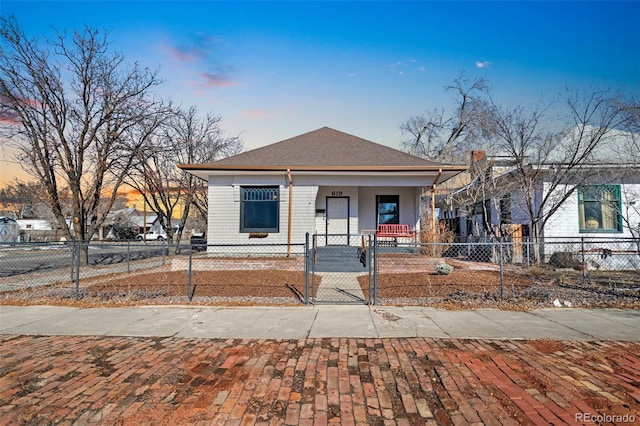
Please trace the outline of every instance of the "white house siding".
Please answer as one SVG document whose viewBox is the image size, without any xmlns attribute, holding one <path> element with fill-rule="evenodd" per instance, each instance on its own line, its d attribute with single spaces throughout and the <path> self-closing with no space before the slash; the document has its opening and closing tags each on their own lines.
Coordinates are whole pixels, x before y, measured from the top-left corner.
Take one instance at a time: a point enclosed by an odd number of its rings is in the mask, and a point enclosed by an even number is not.
<svg viewBox="0 0 640 426">
<path fill-rule="evenodd" d="M 20 231 L 48 231 L 52 230 L 51 222 L 47 220 L 37 219 L 18 219 L 17 222 L 20 227 Z"/>
<path fill-rule="evenodd" d="M 578 199 L 577 192 L 574 192 L 545 223 L 544 234 L 548 239 L 565 238 L 573 238 L 585 236 L 579 232 L 579 216 Z M 567 190 L 567 185 L 560 185 L 557 189 L 558 193 Z M 544 193 L 547 194 L 549 190 L 549 183 L 544 183 Z"/>
<path fill-rule="evenodd" d="M 633 208 L 626 209 L 626 205 L 636 202 L 636 208 L 640 208 L 640 197 L 635 198 L 640 192 L 640 184 L 627 184 L 621 185 L 622 207 L 622 212 L 626 220 L 623 220 L 623 228 L 622 232 L 608 233 L 595 232 L 591 233 L 587 232 L 580 232 L 579 225 L 579 218 L 578 195 L 576 190 L 550 218 L 545 226 L 544 234 L 546 238 L 556 238 L 560 237 L 577 238 L 583 237 L 592 238 L 631 238 L 633 236 L 628 227 L 629 222 L 637 227 L 640 220 L 636 210 Z M 549 189 L 549 185 L 545 182 L 545 194 Z M 564 190 L 565 186 L 557 189 Z"/>
<path fill-rule="evenodd" d="M 408 178 L 388 177 L 377 175 L 317 175 L 292 173 L 293 193 L 291 243 L 302 243 L 307 232 L 311 234 L 318 233 L 323 235 L 326 231 L 326 209 L 327 197 L 340 196 L 349 198 L 349 234 L 356 235 L 365 230 L 372 230 L 376 228 L 376 195 L 399 195 L 400 203 L 400 222 L 419 227 L 419 198 L 421 181 L 418 177 Z M 207 239 L 210 245 L 221 244 L 287 244 L 287 236 L 289 189 L 288 180 L 285 174 L 271 175 L 256 175 L 225 175 L 211 176 L 209 180 L 209 201 Z M 280 207 L 279 232 L 270 234 L 265 238 L 249 238 L 249 233 L 240 233 L 240 187 L 247 185 L 280 185 Z M 390 186 L 388 182 L 416 186 Z M 214 247 L 209 247 L 208 253 L 220 252 Z M 286 246 L 278 250 L 286 250 Z"/>
<path fill-rule="evenodd" d="M 578 195 L 575 191 L 548 220 L 544 230 L 545 242 L 545 255 L 548 259 L 555 251 L 570 251 L 579 252 L 588 269 L 611 270 L 636 270 L 640 268 L 640 260 L 637 254 L 637 244 L 629 239 L 634 237 L 628 227 L 630 223 L 636 226 L 640 222 L 640 218 L 633 208 L 627 210 L 625 206 L 633 202 L 640 203 L 640 199 L 635 201 L 636 194 L 640 194 L 640 184 L 621 185 L 622 207 L 622 213 L 624 217 L 622 232 L 605 233 L 595 232 L 580 232 L 579 225 L 579 218 Z M 581 243 L 563 244 L 562 241 L 581 239 Z M 603 249 L 610 250 L 611 256 L 603 256 Z M 557 190 L 565 190 L 564 186 Z M 548 190 L 547 184 L 544 191 Z M 576 244 L 581 246 L 576 248 Z"/>
<path fill-rule="evenodd" d="M 210 180 L 208 195 L 209 199 L 207 241 L 209 245 L 222 244 L 288 244 L 288 223 L 290 187 L 282 183 L 282 179 L 277 180 L 265 178 L 259 180 L 259 185 L 279 185 L 280 189 L 279 218 L 279 232 L 270 232 L 266 238 L 250 238 L 250 233 L 240 233 L 240 187 L 244 185 L 256 185 L 256 180 L 252 179 L 244 183 L 235 178 L 233 184 L 219 186 L 224 181 L 219 179 Z M 292 192 L 292 199 L 291 244 L 298 244 L 304 243 L 306 232 L 313 233 L 315 229 L 315 201 L 318 188 L 314 186 L 296 186 L 294 181 Z M 287 246 L 281 246 L 262 249 L 253 251 L 267 251 L 283 252 L 287 251 Z M 209 247 L 207 252 L 218 253 L 222 251 L 214 247 Z M 300 247 L 290 249 L 293 251 L 303 251 Z M 210 185 L 213 180 L 217 185 Z"/>
</svg>

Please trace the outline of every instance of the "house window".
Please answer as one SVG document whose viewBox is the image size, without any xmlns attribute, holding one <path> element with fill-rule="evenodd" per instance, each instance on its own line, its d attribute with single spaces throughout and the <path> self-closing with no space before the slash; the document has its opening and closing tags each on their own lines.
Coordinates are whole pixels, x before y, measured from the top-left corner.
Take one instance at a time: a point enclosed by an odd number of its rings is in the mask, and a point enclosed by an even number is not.
<svg viewBox="0 0 640 426">
<path fill-rule="evenodd" d="M 399 195 L 377 195 L 376 199 L 377 209 L 377 224 L 399 224 Z"/>
<path fill-rule="evenodd" d="M 579 222 L 580 232 L 622 232 L 621 201 L 620 185 L 593 185 L 591 186 L 582 186 L 578 188 L 579 214 Z"/>
<path fill-rule="evenodd" d="M 246 233 L 253 232 L 279 232 L 279 187 L 241 187 L 240 224 L 240 232 Z"/>
<path fill-rule="evenodd" d="M 492 217 L 491 200 L 483 200 L 485 201 L 475 203 L 473 207 L 473 212 L 475 216 L 475 220 L 479 223 L 481 222 L 484 230 L 489 230 L 490 226 L 492 222 Z"/>
<path fill-rule="evenodd" d="M 503 196 L 500 200 L 500 220 L 501 224 L 512 224 L 511 211 L 511 199 L 509 194 Z"/>
</svg>

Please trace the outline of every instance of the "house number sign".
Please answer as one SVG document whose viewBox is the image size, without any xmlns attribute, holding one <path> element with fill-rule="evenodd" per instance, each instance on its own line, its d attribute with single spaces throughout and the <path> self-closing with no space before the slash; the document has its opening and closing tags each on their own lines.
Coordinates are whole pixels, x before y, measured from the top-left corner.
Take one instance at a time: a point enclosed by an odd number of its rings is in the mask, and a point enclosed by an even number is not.
<svg viewBox="0 0 640 426">
<path fill-rule="evenodd" d="M 332 191 L 331 195 L 334 196 L 342 196 L 343 192 L 341 191 Z"/>
</svg>

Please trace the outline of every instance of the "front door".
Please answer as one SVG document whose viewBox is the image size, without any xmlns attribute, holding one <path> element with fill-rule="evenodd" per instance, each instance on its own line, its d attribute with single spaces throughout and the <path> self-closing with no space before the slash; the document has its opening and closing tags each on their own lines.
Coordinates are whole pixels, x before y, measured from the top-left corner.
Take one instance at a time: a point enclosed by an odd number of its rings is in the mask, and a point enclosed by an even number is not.
<svg viewBox="0 0 640 426">
<path fill-rule="evenodd" d="M 349 234 L 349 197 L 327 197 L 326 202 L 326 234 L 331 235 L 343 235 L 345 236 Z M 340 244 L 344 244 L 348 241 L 348 237 L 345 241 Z"/>
</svg>

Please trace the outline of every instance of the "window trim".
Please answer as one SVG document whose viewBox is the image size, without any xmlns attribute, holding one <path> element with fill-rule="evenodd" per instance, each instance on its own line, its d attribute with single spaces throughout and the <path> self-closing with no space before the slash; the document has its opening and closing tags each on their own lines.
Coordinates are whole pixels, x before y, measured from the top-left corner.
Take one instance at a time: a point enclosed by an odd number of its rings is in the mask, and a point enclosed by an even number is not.
<svg viewBox="0 0 640 426">
<path fill-rule="evenodd" d="M 388 201 L 385 203 L 396 203 L 397 207 L 397 223 L 394 224 L 400 224 L 400 194 L 377 194 L 376 197 L 376 228 L 380 223 L 380 204 L 383 203 L 382 198 L 393 198 L 393 201 Z M 384 222 L 387 223 L 395 223 L 393 222 Z"/>
<path fill-rule="evenodd" d="M 597 185 L 582 185 L 577 188 L 578 206 L 578 217 L 579 233 L 599 233 L 606 234 L 619 233 L 623 232 L 621 205 L 622 200 L 621 197 L 622 194 L 620 185 L 602 184 Z M 587 228 L 586 225 L 587 218 L 584 209 L 584 204 L 585 200 L 584 193 L 588 190 L 601 190 L 602 188 L 613 192 L 615 199 L 609 201 L 615 204 L 614 219 L 614 228 L 609 228 L 605 229 L 601 228 Z M 595 202 L 600 203 L 600 211 L 602 216 L 602 200 L 587 197 L 586 202 Z"/>
<path fill-rule="evenodd" d="M 280 187 L 275 185 L 267 185 L 263 186 L 257 185 L 253 185 L 249 186 L 240 186 L 240 214 L 239 233 L 267 232 L 279 233 L 280 217 Z M 276 227 L 244 227 L 245 203 L 252 202 L 271 202 L 276 203 Z M 245 192 L 253 189 L 275 189 L 277 200 L 245 200 Z"/>
</svg>

